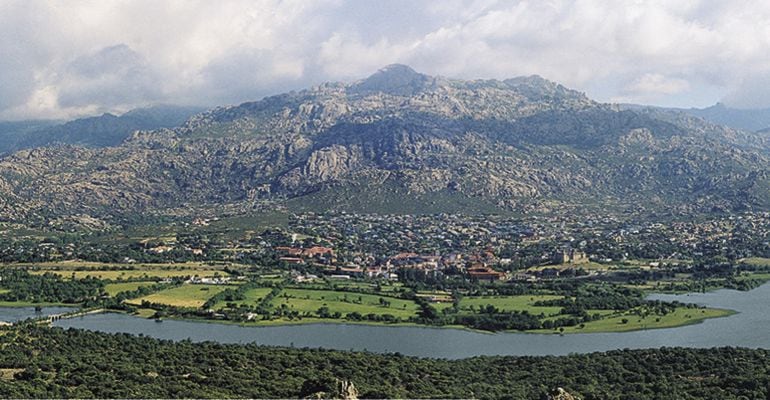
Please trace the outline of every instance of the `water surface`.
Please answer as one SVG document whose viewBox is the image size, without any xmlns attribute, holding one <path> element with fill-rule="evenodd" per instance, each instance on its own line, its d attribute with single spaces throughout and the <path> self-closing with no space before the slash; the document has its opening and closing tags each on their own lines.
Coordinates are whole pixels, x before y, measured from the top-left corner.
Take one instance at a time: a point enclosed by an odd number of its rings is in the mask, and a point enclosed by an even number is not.
<svg viewBox="0 0 770 400">
<path fill-rule="evenodd" d="M 76 308 L 68 307 L 42 307 L 41 311 L 36 311 L 34 307 L 0 307 L 0 321 L 5 322 L 15 322 L 30 318 L 37 318 L 45 316 L 69 312 L 74 310 Z"/>
<path fill-rule="evenodd" d="M 66 328 L 80 328 L 103 332 L 141 334 L 155 338 L 175 340 L 212 341 L 223 343 L 256 343 L 266 345 L 323 348 L 345 350 L 365 350 L 377 352 L 397 352 L 407 355 L 455 359 L 483 355 L 559 355 L 623 349 L 670 347 L 674 346 L 704 348 L 718 346 L 736 346 L 754 348 L 770 348 L 770 283 L 749 292 L 723 290 L 702 294 L 676 295 L 652 295 L 651 299 L 673 300 L 735 310 L 740 313 L 727 317 L 707 320 L 702 323 L 683 327 L 619 333 L 566 334 L 482 333 L 468 330 L 335 324 L 319 324 L 261 327 L 249 327 L 199 322 L 167 320 L 161 323 L 124 314 L 99 314 L 57 321 L 53 325 Z"/>
</svg>

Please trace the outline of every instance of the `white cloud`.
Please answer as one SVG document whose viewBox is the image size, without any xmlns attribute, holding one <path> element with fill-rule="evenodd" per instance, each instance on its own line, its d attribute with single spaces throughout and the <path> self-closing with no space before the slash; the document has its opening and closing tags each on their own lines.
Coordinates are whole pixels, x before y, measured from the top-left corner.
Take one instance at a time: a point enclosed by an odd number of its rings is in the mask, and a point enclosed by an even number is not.
<svg viewBox="0 0 770 400">
<path fill-rule="evenodd" d="M 689 88 L 689 84 L 686 80 L 667 77 L 660 74 L 647 73 L 635 80 L 632 84 L 627 87 L 627 91 L 633 94 L 646 95 L 668 95 L 680 93 Z"/>
<path fill-rule="evenodd" d="M 770 2 L 716 2 L 707 0 L 610 2 L 597 0 L 448 1 L 434 2 L 355 0 L 228 0 L 215 2 L 202 0 L 68 1 L 5 0 L 0 7 L 0 118 L 69 117 L 97 111 L 120 110 L 155 102 L 211 105 L 253 100 L 269 94 L 333 80 L 361 78 L 389 63 L 407 63 L 422 72 L 462 78 L 505 78 L 536 73 L 583 91 L 600 100 L 619 99 L 679 106 L 706 105 L 721 99 L 743 106 L 770 106 L 770 83 Z"/>
</svg>

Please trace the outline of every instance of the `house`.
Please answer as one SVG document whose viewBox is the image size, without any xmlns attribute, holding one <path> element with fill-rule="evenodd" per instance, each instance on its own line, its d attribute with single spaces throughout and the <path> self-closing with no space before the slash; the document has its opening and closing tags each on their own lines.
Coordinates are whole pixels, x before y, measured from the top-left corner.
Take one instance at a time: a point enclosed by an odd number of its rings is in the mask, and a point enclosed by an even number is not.
<svg viewBox="0 0 770 400">
<path fill-rule="evenodd" d="M 473 279 L 481 281 L 487 281 L 492 282 L 502 280 L 506 277 L 505 273 L 500 272 L 496 271 L 489 267 L 478 265 L 469 267 L 467 270 L 468 275 Z"/>
<path fill-rule="evenodd" d="M 306 249 L 302 251 L 302 255 L 306 257 L 311 257 L 315 258 L 322 257 L 328 257 L 330 258 L 334 256 L 334 252 L 331 248 L 320 246 L 313 246 L 313 247 Z"/>
<path fill-rule="evenodd" d="M 310 282 L 314 281 L 318 279 L 318 276 L 312 274 L 302 275 L 301 274 L 293 277 L 293 281 L 297 283 Z"/>
<path fill-rule="evenodd" d="M 275 247 L 275 249 L 278 253 L 290 256 L 295 257 L 302 255 L 303 252 L 302 249 L 290 247 L 280 246 L 279 247 Z"/>
<path fill-rule="evenodd" d="M 298 265 L 305 264 L 305 262 L 302 258 L 294 257 L 281 257 L 280 256 L 279 261 L 286 262 L 287 264 L 294 265 Z"/>
<path fill-rule="evenodd" d="M 543 279 L 552 279 L 557 278 L 560 276 L 561 272 L 559 269 L 555 268 L 544 268 L 538 272 L 538 276 Z"/>
<path fill-rule="evenodd" d="M 386 267 L 407 268 L 425 270 L 437 270 L 441 259 L 439 256 L 421 256 L 414 253 L 401 253 L 388 259 L 386 263 Z"/>
<path fill-rule="evenodd" d="M 564 249 L 555 251 L 551 258 L 552 263 L 557 264 L 576 264 L 585 263 L 589 261 L 589 260 L 585 252 L 573 249 Z"/>
<path fill-rule="evenodd" d="M 534 282 L 538 279 L 533 275 L 529 274 L 520 272 L 513 275 L 512 280 L 523 282 Z"/>
</svg>

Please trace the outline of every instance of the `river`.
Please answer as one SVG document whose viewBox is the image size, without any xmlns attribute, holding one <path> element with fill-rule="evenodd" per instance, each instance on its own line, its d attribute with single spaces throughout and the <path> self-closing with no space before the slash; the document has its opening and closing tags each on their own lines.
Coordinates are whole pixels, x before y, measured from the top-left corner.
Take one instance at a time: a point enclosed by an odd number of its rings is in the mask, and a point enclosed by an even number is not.
<svg viewBox="0 0 770 400">
<path fill-rule="evenodd" d="M 54 326 L 114 333 L 142 334 L 150 337 L 173 340 L 212 341 L 223 343 L 256 343 L 264 345 L 322 348 L 345 350 L 364 350 L 383 353 L 396 352 L 407 355 L 453 359 L 484 355 L 559 355 L 620 349 L 653 348 L 668 346 L 696 347 L 735 346 L 754 348 L 770 348 L 770 283 L 748 292 L 722 290 L 701 294 L 671 295 L 654 295 L 649 298 L 672 301 L 676 300 L 713 307 L 730 309 L 740 312 L 732 316 L 707 320 L 699 324 L 673 328 L 617 333 L 570 334 L 482 333 L 465 330 L 415 327 L 395 327 L 339 324 L 317 324 L 263 327 L 246 327 L 222 324 L 172 320 L 166 320 L 161 323 L 124 314 L 106 313 L 56 321 Z"/>
</svg>

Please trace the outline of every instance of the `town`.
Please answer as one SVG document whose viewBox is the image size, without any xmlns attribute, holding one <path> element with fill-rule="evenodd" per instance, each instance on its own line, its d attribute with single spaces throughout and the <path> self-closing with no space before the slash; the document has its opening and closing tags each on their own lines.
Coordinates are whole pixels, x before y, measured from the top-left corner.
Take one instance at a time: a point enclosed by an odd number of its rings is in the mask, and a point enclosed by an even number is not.
<svg viewBox="0 0 770 400">
<path fill-rule="evenodd" d="M 720 288 L 751 289 L 770 279 L 770 213 L 747 213 L 680 222 L 638 222 L 650 219 L 603 215 L 524 216 L 439 214 L 427 215 L 392 215 L 306 212 L 298 214 L 176 218 L 149 228 L 139 225 L 94 232 L 86 230 L 20 229 L 6 224 L 8 235 L 1 240 L 0 257 L 9 271 L 0 283 L 0 301 L 38 303 L 74 302 L 83 306 L 127 312 L 161 321 L 166 318 L 202 319 L 249 324 L 286 324 L 324 322 L 386 324 L 420 324 L 490 330 L 519 330 L 558 333 L 631 330 L 675 326 L 724 315 L 730 311 L 644 300 L 649 293 L 702 291 Z M 65 286 L 48 295 L 33 294 L 29 287 L 47 288 Z"/>
</svg>

